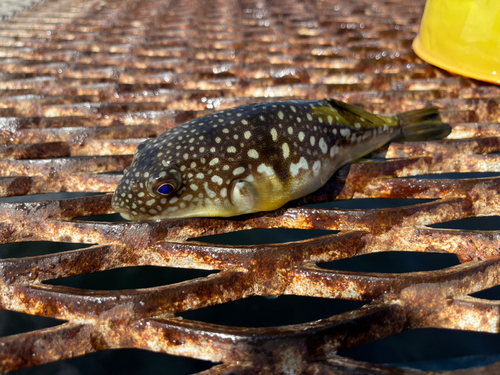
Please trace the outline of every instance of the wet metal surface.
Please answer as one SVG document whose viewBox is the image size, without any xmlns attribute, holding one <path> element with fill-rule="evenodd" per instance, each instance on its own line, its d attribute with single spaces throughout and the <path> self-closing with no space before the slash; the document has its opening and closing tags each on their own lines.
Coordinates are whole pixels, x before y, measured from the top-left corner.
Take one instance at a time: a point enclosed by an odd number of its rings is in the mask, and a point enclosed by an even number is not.
<svg viewBox="0 0 500 375">
<path fill-rule="evenodd" d="M 454 129 L 446 141 L 393 143 L 369 156 L 376 160 L 344 166 L 320 191 L 277 210 L 231 219 L 197 219 L 144 223 L 89 221 L 85 217 L 112 214 L 110 194 L 20 203 L 0 202 L 0 244 L 41 241 L 92 244 L 87 248 L 38 256 L 0 260 L 0 305 L 2 309 L 60 319 L 59 326 L 0 338 L 0 372 L 4 372 L 113 348 L 137 348 L 219 362 L 203 374 L 304 373 L 355 374 L 422 374 L 426 372 L 365 363 L 338 356 L 336 352 L 413 329 L 433 327 L 499 334 L 500 302 L 470 297 L 474 293 L 500 284 L 500 234 L 496 231 L 437 229 L 429 225 L 472 217 L 500 215 L 500 178 L 439 179 L 419 176 L 445 173 L 500 172 L 500 87 L 450 75 L 419 60 L 411 50 L 425 1 L 283 1 L 267 2 L 219 0 L 208 4 L 202 1 L 120 0 L 47 0 L 0 24 L 0 197 L 8 197 L 65 192 L 112 193 L 139 143 L 187 120 L 221 109 L 265 100 L 334 98 L 358 104 L 368 110 L 388 114 L 436 104 Z M 232 327 L 179 318 L 178 313 L 252 296 L 294 295 L 367 301 L 363 307 L 309 323 L 266 328 Z M 217 270 L 209 276 L 153 288 L 107 291 L 91 291 L 43 283 L 51 279 L 140 265 Z M 395 274 L 326 270 L 317 264 L 371 253 L 391 251 L 454 253 L 462 264 L 440 270 Z M 204 244 L 199 237 L 256 228 L 329 229 L 333 234 L 293 243 L 245 246 Z M 408 207 L 351 210 L 311 208 L 307 204 L 356 198 L 423 198 L 436 200 Z M 500 363 L 475 369 L 476 374 L 497 374 Z M 455 370 L 445 374 L 465 374 L 468 370 Z"/>
</svg>

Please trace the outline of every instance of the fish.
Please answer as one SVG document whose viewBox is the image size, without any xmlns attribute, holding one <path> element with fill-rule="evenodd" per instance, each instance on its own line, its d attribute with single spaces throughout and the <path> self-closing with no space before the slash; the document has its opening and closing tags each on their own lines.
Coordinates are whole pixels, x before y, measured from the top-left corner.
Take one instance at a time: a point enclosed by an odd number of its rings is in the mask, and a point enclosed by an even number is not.
<svg viewBox="0 0 500 375">
<path fill-rule="evenodd" d="M 339 168 L 360 158 L 393 140 L 426 140 L 446 137 L 452 131 L 449 125 L 441 121 L 437 107 L 431 107 L 389 116 L 376 115 L 354 105 L 330 98 L 322 100 L 296 100 L 264 102 L 226 109 L 185 122 L 137 146 L 131 165 L 127 168 L 112 197 L 112 207 L 127 220 L 140 221 L 201 217 L 228 217 L 277 209 L 289 202 L 314 192 L 325 184 Z"/>
</svg>

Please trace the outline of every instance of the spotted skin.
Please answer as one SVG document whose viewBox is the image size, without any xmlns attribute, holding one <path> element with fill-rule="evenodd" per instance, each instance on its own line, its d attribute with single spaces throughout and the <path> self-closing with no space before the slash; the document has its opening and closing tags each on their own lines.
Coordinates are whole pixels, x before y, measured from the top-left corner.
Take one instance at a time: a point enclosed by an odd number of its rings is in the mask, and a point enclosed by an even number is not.
<svg viewBox="0 0 500 375">
<path fill-rule="evenodd" d="M 132 164 L 128 169 L 114 194 L 111 206 L 125 218 L 136 221 L 186 217 L 224 217 L 276 209 L 288 202 L 313 192 L 322 186 L 339 167 L 359 158 L 400 135 L 401 125 L 398 116 L 387 117 L 377 116 L 350 105 L 330 99 L 318 101 L 283 101 L 260 103 L 228 109 L 186 122 L 142 144 L 137 148 Z M 163 183 L 171 184 L 161 189 L 166 195 L 160 193 L 157 187 Z"/>
</svg>

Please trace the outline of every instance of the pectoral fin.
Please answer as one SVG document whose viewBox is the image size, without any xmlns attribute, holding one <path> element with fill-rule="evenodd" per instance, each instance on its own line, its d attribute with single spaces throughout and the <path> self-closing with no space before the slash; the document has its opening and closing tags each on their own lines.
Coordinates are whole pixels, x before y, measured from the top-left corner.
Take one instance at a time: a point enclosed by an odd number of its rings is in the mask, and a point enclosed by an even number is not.
<svg viewBox="0 0 500 375">
<path fill-rule="evenodd" d="M 288 190 L 284 188 L 282 182 L 275 174 L 267 177 L 252 181 L 243 180 L 236 180 L 232 182 L 231 194 L 230 198 L 233 205 L 237 207 L 241 213 L 248 213 L 260 211 L 268 211 L 276 209 L 282 206 L 295 197 L 290 197 Z"/>
<path fill-rule="evenodd" d="M 258 201 L 258 192 L 253 185 L 249 181 L 243 180 L 236 180 L 231 184 L 233 184 L 230 197 L 233 204 L 234 205 L 239 208 L 241 212 L 254 212 L 255 207 Z"/>
</svg>

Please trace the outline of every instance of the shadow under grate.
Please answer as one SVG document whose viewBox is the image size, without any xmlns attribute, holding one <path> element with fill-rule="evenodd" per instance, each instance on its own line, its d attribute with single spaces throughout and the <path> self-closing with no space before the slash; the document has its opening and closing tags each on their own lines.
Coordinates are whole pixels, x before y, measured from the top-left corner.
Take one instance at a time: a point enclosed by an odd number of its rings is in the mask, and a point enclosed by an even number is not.
<svg viewBox="0 0 500 375">
<path fill-rule="evenodd" d="M 450 75 L 419 60 L 411 49 L 425 1 L 306 1 L 282 0 L 266 2 L 220 0 L 215 2 L 143 0 L 47 0 L 0 24 L 0 253 L 1 306 L 7 323 L 21 312 L 27 329 L 8 329 L 0 339 L 0 373 L 19 369 L 19 374 L 62 373 L 156 373 L 158 368 L 169 368 L 180 374 L 201 371 L 205 374 L 310 373 L 421 374 L 438 369 L 459 375 L 457 368 L 475 367 L 476 374 L 497 374 L 500 370 L 498 343 L 499 304 L 495 287 L 500 285 L 500 243 L 496 220 L 499 215 L 500 87 Z M 270 99 L 321 99 L 327 96 L 357 104 L 377 113 L 394 113 L 436 104 L 454 129 L 446 141 L 394 143 L 370 154 L 371 163 L 361 162 L 344 167 L 319 191 L 278 210 L 228 219 L 199 219 L 136 223 L 118 220 L 110 205 L 111 195 L 138 144 L 188 120 L 216 110 Z M 412 350 L 430 331 L 442 345 Z M 446 356 L 463 358 L 435 365 L 444 346 L 453 348 Z"/>
</svg>

